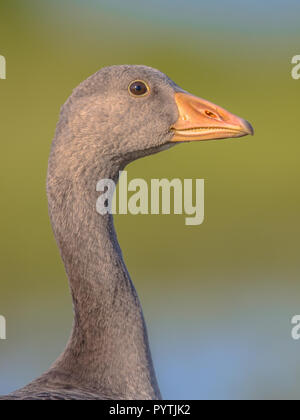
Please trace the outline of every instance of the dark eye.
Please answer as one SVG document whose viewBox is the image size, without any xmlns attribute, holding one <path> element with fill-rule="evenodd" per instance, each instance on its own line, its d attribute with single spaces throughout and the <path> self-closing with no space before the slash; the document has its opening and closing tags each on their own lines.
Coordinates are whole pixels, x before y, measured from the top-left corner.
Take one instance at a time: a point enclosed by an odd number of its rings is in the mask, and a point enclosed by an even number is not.
<svg viewBox="0 0 300 420">
<path fill-rule="evenodd" d="M 149 91 L 149 89 L 145 82 L 137 80 L 138 81 L 131 82 L 128 89 L 131 94 L 135 96 L 142 96 L 146 95 Z"/>
</svg>

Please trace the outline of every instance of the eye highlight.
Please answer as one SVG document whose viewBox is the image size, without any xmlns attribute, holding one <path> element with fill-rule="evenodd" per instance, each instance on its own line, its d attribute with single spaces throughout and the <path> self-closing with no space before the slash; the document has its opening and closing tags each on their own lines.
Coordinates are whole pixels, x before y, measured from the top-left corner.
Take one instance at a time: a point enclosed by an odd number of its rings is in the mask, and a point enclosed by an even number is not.
<svg viewBox="0 0 300 420">
<path fill-rule="evenodd" d="M 139 80 L 137 80 L 130 83 L 128 89 L 130 94 L 134 96 L 144 96 L 148 94 L 150 90 L 146 82 Z"/>
</svg>

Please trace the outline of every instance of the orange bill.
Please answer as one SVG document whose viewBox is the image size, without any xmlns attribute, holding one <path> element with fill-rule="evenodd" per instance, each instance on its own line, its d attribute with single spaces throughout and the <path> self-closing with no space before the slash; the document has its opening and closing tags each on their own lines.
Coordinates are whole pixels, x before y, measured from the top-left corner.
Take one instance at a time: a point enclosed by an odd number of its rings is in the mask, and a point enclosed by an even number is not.
<svg viewBox="0 0 300 420">
<path fill-rule="evenodd" d="M 219 139 L 238 137 L 249 135 L 253 135 L 254 131 L 250 123 L 243 119 L 210 102 L 187 93 L 177 92 L 175 95 L 175 100 L 178 107 L 179 117 L 175 124 L 170 128 L 174 131 L 174 135 L 171 141 L 174 142 L 195 141 Z"/>
</svg>

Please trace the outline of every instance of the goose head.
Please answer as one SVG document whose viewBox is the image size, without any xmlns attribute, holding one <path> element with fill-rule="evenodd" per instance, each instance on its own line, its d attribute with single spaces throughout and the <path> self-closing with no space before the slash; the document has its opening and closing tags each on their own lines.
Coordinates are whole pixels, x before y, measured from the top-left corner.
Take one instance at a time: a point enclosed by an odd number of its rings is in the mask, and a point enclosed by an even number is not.
<svg viewBox="0 0 300 420">
<path fill-rule="evenodd" d="M 174 83 L 169 77 L 157 70 L 146 66 L 136 65 L 123 65 L 103 68 L 79 85 L 75 90 L 63 108 L 64 120 L 69 122 L 68 126 L 77 140 L 70 145 L 70 150 L 85 156 L 85 163 L 101 153 L 101 157 L 117 161 L 122 166 L 133 160 L 165 149 L 182 142 L 200 141 L 243 136 L 254 133 L 251 125 L 245 120 L 208 101 L 197 97 L 185 91 Z"/>
</svg>

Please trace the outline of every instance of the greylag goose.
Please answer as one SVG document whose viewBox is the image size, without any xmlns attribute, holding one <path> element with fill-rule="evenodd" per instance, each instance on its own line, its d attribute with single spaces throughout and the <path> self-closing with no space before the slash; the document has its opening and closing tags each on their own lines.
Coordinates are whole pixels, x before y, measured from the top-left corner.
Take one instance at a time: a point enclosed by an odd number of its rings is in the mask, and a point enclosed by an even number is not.
<svg viewBox="0 0 300 420">
<path fill-rule="evenodd" d="M 99 195 L 95 186 L 100 179 L 108 178 L 117 182 L 119 173 L 128 164 L 137 159 L 163 150 L 177 143 L 245 136 L 254 132 L 249 123 L 218 106 L 190 94 L 182 89 L 160 71 L 142 65 L 123 65 L 103 68 L 78 86 L 63 106 L 50 153 L 47 182 L 49 213 L 54 233 L 68 277 L 73 301 L 74 321 L 71 336 L 64 351 L 47 372 L 24 387 L 0 399 L 52 400 L 109 399 L 162 399 L 152 361 L 145 322 L 137 294 L 123 260 L 121 250 L 117 240 L 111 214 L 99 215 L 94 207 Z"/>
</svg>

